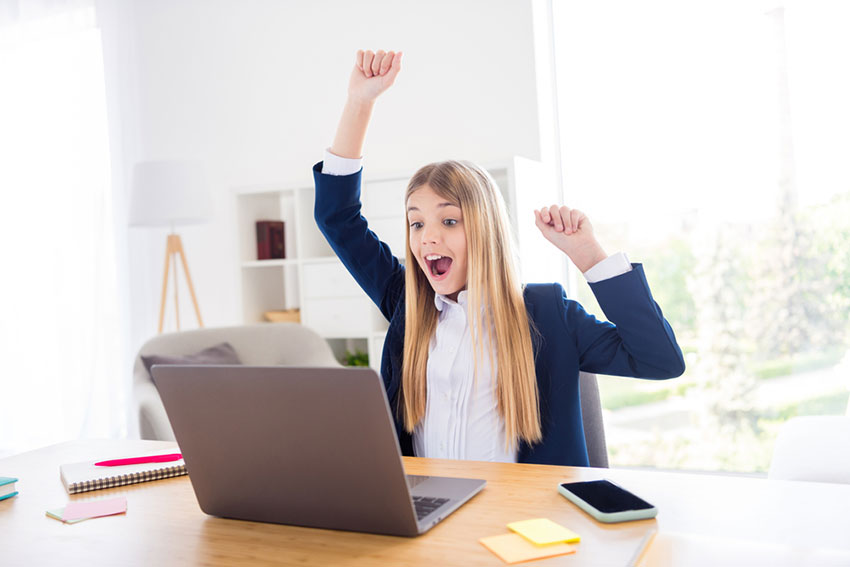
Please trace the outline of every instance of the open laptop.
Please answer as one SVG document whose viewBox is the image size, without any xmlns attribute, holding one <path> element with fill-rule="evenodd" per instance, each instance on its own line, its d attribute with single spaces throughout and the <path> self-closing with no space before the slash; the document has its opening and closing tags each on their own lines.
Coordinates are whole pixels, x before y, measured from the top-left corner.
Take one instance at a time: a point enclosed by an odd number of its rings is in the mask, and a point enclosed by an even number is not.
<svg viewBox="0 0 850 567">
<path fill-rule="evenodd" d="M 408 536 L 424 533 L 480 491 L 487 481 L 475 479 L 406 476 L 388 403 L 381 379 L 372 369 L 227 366 L 181 366 L 153 365 L 151 372 L 183 455 L 199 505 L 205 513 L 228 518 L 335 529 Z"/>
</svg>

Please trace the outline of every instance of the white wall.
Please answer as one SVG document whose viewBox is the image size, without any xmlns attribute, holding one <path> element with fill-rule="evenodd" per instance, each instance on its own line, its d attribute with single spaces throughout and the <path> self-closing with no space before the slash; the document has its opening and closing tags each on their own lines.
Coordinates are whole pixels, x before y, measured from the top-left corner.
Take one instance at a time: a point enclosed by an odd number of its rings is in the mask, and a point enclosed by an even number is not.
<svg viewBox="0 0 850 567">
<path fill-rule="evenodd" d="M 499 0 L 408 2 L 381 0 L 367 2 L 252 0 L 210 2 L 206 0 L 120 0 L 101 20 L 112 69 L 110 113 L 120 113 L 121 139 L 111 141 L 115 155 L 121 154 L 115 177 L 126 188 L 134 160 L 184 157 L 205 161 L 216 206 L 215 219 L 209 224 L 180 229 L 207 327 L 240 323 L 232 187 L 259 184 L 309 184 L 311 168 L 331 141 L 344 98 L 349 73 L 357 48 L 391 48 L 405 51 L 405 66 L 394 88 L 380 101 L 367 141 L 366 166 L 371 173 L 411 171 L 432 160 L 455 158 L 487 162 L 515 155 L 538 159 L 541 151 L 531 1 Z M 129 228 L 127 250 L 132 317 L 130 335 L 133 350 L 156 331 L 166 231 Z M 181 296 L 181 323 L 184 328 L 196 326 L 187 297 Z M 166 322 L 173 329 L 173 312 Z"/>
</svg>

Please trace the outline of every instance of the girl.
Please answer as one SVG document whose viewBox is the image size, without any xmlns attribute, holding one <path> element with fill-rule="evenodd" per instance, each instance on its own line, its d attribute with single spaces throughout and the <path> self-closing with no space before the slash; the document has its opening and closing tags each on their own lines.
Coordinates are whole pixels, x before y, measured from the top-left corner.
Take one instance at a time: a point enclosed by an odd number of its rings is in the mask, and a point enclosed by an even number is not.
<svg viewBox="0 0 850 567">
<path fill-rule="evenodd" d="M 611 323 L 599 321 L 566 295 L 560 284 L 520 285 L 515 271 L 506 212 L 498 189 L 486 171 L 470 163 L 451 161 L 427 165 L 414 174 L 406 190 L 407 242 L 404 266 L 370 229 L 360 213 L 361 154 L 366 131 L 376 98 L 393 84 L 401 68 L 402 53 L 359 51 L 350 79 L 347 100 L 332 147 L 313 169 L 316 187 L 315 220 L 337 255 L 390 323 L 383 350 L 381 371 L 403 454 L 428 457 L 587 466 L 588 460 L 580 410 L 579 371 L 646 378 L 668 378 L 682 375 L 685 362 L 672 330 L 653 300 L 640 264 L 629 264 L 622 253 L 608 257 L 596 239 L 589 219 L 580 211 L 554 205 L 535 211 L 536 226 L 583 272 Z"/>
</svg>

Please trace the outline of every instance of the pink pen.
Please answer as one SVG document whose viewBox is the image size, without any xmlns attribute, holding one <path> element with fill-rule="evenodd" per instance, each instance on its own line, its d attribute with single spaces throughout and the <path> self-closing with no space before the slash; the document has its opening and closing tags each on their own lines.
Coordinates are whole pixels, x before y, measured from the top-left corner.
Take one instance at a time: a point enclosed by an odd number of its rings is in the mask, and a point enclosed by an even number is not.
<svg viewBox="0 0 850 567">
<path fill-rule="evenodd" d="M 178 453 L 174 453 L 172 454 L 127 458 L 103 461 L 95 463 L 95 466 L 120 466 L 150 463 L 156 463 L 176 461 L 182 458 L 182 454 Z"/>
</svg>

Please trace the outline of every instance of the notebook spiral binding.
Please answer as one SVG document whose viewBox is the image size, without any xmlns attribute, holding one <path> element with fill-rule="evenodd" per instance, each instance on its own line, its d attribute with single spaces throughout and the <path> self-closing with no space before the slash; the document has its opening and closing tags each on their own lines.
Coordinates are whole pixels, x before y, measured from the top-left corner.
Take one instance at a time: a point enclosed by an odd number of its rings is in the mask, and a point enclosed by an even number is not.
<svg viewBox="0 0 850 567">
<path fill-rule="evenodd" d="M 169 478 L 188 474 L 184 465 L 173 466 L 150 471 L 146 471 L 103 478 L 70 484 L 68 487 L 69 494 L 73 494 L 96 490 L 116 487 L 138 483 Z"/>
</svg>

